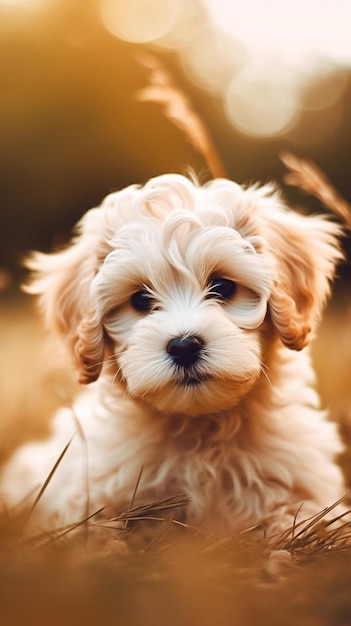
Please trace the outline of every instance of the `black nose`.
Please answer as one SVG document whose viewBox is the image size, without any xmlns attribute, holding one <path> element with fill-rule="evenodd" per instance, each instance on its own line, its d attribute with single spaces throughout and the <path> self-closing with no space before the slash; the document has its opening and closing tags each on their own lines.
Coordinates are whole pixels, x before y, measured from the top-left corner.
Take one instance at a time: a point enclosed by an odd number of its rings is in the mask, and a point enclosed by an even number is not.
<svg viewBox="0 0 351 626">
<path fill-rule="evenodd" d="M 167 351 L 177 365 L 187 368 L 194 364 L 199 360 L 204 344 L 203 340 L 198 336 L 193 335 L 191 336 L 181 336 L 170 340 L 167 346 Z"/>
</svg>

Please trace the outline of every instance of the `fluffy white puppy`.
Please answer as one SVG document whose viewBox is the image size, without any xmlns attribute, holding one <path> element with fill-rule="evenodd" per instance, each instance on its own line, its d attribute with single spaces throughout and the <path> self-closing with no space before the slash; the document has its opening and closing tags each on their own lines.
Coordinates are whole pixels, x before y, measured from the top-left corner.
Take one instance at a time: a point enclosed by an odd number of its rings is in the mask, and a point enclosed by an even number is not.
<svg viewBox="0 0 351 626">
<path fill-rule="evenodd" d="M 138 504 L 184 492 L 191 500 L 179 515 L 189 524 L 228 533 L 254 526 L 270 535 L 290 525 L 301 504 L 300 519 L 316 513 L 344 494 L 343 478 L 334 458 L 342 448 L 334 426 L 320 408 L 307 346 L 327 298 L 336 263 L 341 259 L 339 226 L 320 216 L 303 216 L 288 210 L 272 187 L 245 189 L 229 180 L 216 180 L 202 186 L 179 175 L 162 175 L 142 186 L 132 186 L 108 196 L 99 208 L 90 210 L 79 224 L 76 237 L 68 248 L 50 255 L 35 253 L 28 264 L 35 273 L 29 291 L 40 295 L 49 325 L 55 327 L 71 351 L 82 383 L 91 385 L 81 394 L 73 408 L 62 408 L 55 417 L 51 440 L 22 446 L 5 468 L 1 483 L 2 499 L 12 506 L 41 485 L 77 427 L 72 413 L 80 423 L 86 442 L 76 435 L 33 514 L 31 521 L 39 527 L 51 527 L 81 521 L 90 502 L 90 514 L 105 505 L 110 515 L 122 512 L 128 506 L 141 466 L 143 471 L 137 495 Z"/>
</svg>

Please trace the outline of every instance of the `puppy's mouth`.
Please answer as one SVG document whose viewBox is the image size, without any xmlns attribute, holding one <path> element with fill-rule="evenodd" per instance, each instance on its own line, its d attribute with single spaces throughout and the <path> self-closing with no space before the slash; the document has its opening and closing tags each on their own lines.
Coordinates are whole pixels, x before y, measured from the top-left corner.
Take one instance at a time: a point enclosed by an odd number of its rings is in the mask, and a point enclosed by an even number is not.
<svg viewBox="0 0 351 626">
<path fill-rule="evenodd" d="M 197 387 L 211 379 L 209 375 L 201 373 L 193 372 L 183 372 L 176 381 L 176 385 L 183 387 Z"/>
</svg>

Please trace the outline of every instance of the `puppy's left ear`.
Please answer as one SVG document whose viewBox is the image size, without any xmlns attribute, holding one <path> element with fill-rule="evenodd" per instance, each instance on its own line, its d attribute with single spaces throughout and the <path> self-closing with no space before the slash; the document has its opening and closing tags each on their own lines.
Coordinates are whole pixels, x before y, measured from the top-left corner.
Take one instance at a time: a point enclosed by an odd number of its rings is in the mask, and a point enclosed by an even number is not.
<svg viewBox="0 0 351 626">
<path fill-rule="evenodd" d="M 283 343 L 291 349 L 300 350 L 307 345 L 311 331 L 315 328 L 327 299 L 337 263 L 343 258 L 340 241 L 343 232 L 340 226 L 321 216 L 305 216 L 279 208 L 272 207 L 272 212 L 267 211 L 265 217 L 266 239 L 276 266 L 276 273 L 273 290 L 269 302 L 269 309 L 273 323 Z"/>
<path fill-rule="evenodd" d="M 32 272 L 30 279 L 25 287 L 26 292 L 40 296 L 40 304 L 48 326 L 54 329 L 61 337 L 72 355 L 79 374 L 79 382 L 86 384 L 96 380 L 100 373 L 104 356 L 104 340 L 102 324 L 93 300 L 90 296 L 90 286 L 99 266 L 109 251 L 107 227 L 105 223 L 103 208 L 91 209 L 83 218 L 77 228 L 77 234 L 66 249 L 49 254 L 34 252 L 25 264 Z"/>
</svg>

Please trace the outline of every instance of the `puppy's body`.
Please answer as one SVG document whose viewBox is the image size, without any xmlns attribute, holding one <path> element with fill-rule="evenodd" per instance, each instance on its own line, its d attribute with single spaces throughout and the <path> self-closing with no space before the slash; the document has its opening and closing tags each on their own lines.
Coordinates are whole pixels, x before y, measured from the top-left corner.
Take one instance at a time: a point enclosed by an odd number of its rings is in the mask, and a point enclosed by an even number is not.
<svg viewBox="0 0 351 626">
<path fill-rule="evenodd" d="M 301 504 L 303 517 L 316 513 L 343 495 L 343 480 L 334 458 L 341 448 L 335 428 L 319 408 L 307 345 L 323 308 L 337 261 L 341 258 L 338 226 L 320 217 L 303 217 L 286 210 L 271 189 L 244 189 L 228 181 L 220 180 L 201 187 L 180 176 L 168 175 L 151 180 L 144 188 L 132 187 L 107 197 L 101 208 L 88 212 L 70 249 L 51 255 L 35 255 L 30 264 L 37 273 L 30 291 L 41 294 L 49 323 L 55 325 L 73 353 L 82 383 L 91 383 L 72 409 L 62 409 L 55 418 L 54 433 L 49 442 L 30 444 L 19 450 L 6 468 L 1 482 L 4 501 L 13 505 L 44 480 L 75 429 L 77 418 L 85 436 L 76 435 L 34 513 L 32 522 L 41 526 L 56 526 L 84 519 L 89 494 L 90 514 L 102 506 L 110 507 L 111 516 L 128 506 L 141 466 L 143 471 L 138 491 L 139 503 L 183 492 L 192 498 L 182 514 L 186 522 L 220 532 L 231 532 L 255 526 L 271 534 L 290 525 Z"/>
</svg>

